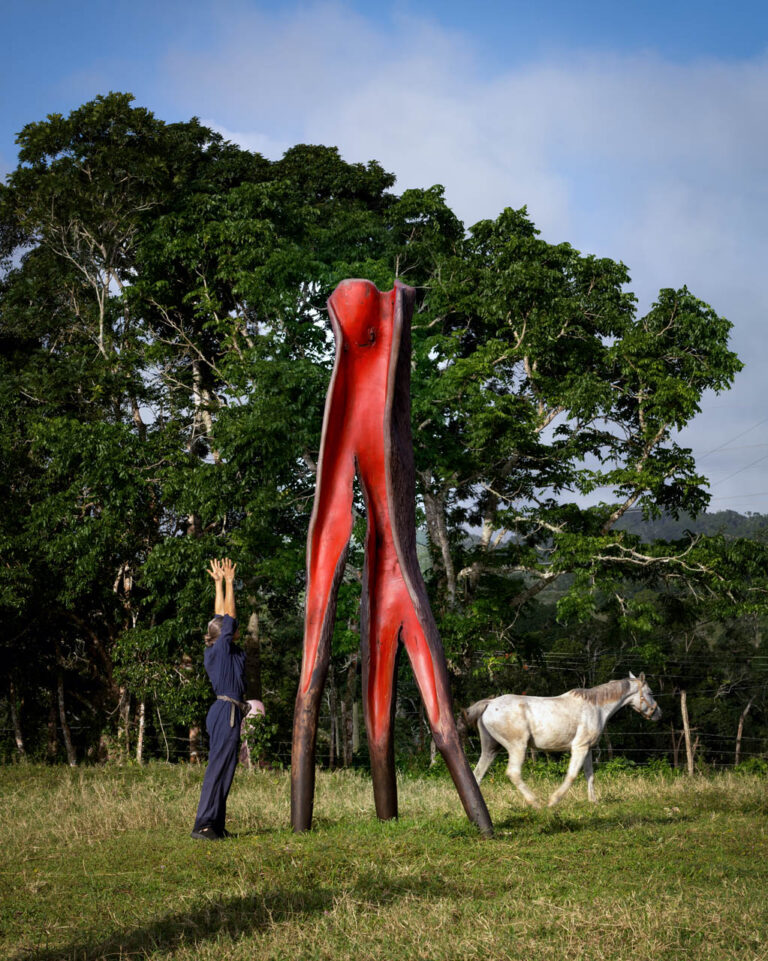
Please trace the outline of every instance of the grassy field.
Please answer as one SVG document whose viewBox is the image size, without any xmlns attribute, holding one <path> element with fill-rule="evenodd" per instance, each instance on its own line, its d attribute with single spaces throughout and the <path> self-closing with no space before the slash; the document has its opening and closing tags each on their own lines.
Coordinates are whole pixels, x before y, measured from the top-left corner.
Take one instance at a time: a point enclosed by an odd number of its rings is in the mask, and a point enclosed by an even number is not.
<svg viewBox="0 0 768 961">
<path fill-rule="evenodd" d="M 619 959 L 625 961 L 672 959 L 768 959 L 768 782 L 762 778 L 726 775 L 688 779 L 622 775 L 596 779 L 601 804 L 590 806 L 581 780 L 555 813 L 526 810 L 498 768 L 482 786 L 498 831 L 494 840 L 481 840 L 466 822 L 451 783 L 440 778 L 402 779 L 400 790 L 401 820 L 383 824 L 375 820 L 369 781 L 364 776 L 342 772 L 318 775 L 315 830 L 299 837 L 289 832 L 289 778 L 286 774 L 238 773 L 230 799 L 230 828 L 237 836 L 222 843 L 197 842 L 188 838 L 203 772 L 158 764 L 145 767 L 69 770 L 20 765 L 0 768 L 1 881 L 0 956 L 18 961 L 125 959 L 381 959 Z"/>
</svg>

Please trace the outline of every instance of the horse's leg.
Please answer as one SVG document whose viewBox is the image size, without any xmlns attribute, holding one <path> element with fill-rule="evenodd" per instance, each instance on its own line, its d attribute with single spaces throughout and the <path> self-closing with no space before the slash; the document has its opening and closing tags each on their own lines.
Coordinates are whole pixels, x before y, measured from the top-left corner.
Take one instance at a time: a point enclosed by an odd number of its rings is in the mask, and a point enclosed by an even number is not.
<svg viewBox="0 0 768 961">
<path fill-rule="evenodd" d="M 527 736 L 515 741 L 510 741 L 504 744 L 509 754 L 509 760 L 507 768 L 507 776 L 522 795 L 527 803 L 536 808 L 541 807 L 541 803 L 522 778 L 521 773 L 526 753 L 528 741 Z"/>
<path fill-rule="evenodd" d="M 476 780 L 479 785 L 499 752 L 500 746 L 498 742 L 492 737 L 483 723 L 482 718 L 478 718 L 478 728 L 481 744 L 481 755 L 475 768 L 473 773 Z"/>
<path fill-rule="evenodd" d="M 578 775 L 586 758 L 590 753 L 589 746 L 572 746 L 570 762 L 566 776 L 562 784 L 553 792 L 548 801 L 548 807 L 553 807 L 558 804 L 569 789 Z"/>
<path fill-rule="evenodd" d="M 583 763 L 583 769 L 587 784 L 588 800 L 594 803 L 597 801 L 594 788 L 594 774 L 592 753 L 589 749 Z"/>
</svg>

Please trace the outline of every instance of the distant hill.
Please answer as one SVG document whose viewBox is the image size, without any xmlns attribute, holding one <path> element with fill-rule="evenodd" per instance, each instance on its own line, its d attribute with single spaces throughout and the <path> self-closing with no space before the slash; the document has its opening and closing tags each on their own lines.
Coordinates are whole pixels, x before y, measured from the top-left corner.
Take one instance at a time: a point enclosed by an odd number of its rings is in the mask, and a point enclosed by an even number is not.
<svg viewBox="0 0 768 961">
<path fill-rule="evenodd" d="M 709 535 L 721 534 L 727 537 L 761 540 L 768 538 L 768 515 L 754 513 L 742 514 L 729 510 L 701 514 L 695 519 L 686 514 L 681 514 L 678 521 L 666 515 L 654 520 L 644 521 L 640 512 L 628 512 L 616 525 L 616 529 L 625 530 L 637 535 L 645 542 L 657 540 L 678 540 L 685 536 L 686 531 Z"/>
</svg>

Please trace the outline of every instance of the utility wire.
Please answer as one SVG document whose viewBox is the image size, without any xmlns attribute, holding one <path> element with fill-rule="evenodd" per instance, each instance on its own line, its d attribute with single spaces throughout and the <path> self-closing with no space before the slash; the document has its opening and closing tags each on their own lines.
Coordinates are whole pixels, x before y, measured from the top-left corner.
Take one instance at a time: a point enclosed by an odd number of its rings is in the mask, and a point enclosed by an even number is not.
<svg viewBox="0 0 768 961">
<path fill-rule="evenodd" d="M 698 462 L 716 452 L 717 452 L 726 448 L 736 440 L 739 439 L 749 433 L 756 428 L 767 422 L 768 422 L 768 417 L 766 417 L 754 424 L 748 428 L 717 447 L 712 449 L 697 458 Z"/>
<path fill-rule="evenodd" d="M 744 467 L 727 476 L 716 481 L 712 484 L 712 488 L 727 481 L 762 462 L 768 459 L 768 455 L 767 453 Z"/>
<path fill-rule="evenodd" d="M 742 445 L 735 447 L 721 448 L 721 450 L 709 452 L 712 453 L 722 452 L 725 453 L 730 453 L 736 451 L 755 449 L 768 447 L 768 443 L 758 443 L 760 444 Z"/>
</svg>

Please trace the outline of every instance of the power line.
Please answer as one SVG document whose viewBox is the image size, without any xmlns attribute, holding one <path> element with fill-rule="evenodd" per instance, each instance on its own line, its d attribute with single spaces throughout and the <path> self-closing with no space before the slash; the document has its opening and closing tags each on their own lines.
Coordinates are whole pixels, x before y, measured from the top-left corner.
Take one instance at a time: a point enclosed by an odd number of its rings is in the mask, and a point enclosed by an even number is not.
<svg viewBox="0 0 768 961">
<path fill-rule="evenodd" d="M 746 445 L 735 447 L 722 448 L 716 451 L 712 451 L 711 453 L 721 452 L 728 453 L 735 451 L 747 450 L 768 447 L 768 443 L 760 443 L 758 444 Z M 699 458 L 700 461 L 703 458 Z"/>
<path fill-rule="evenodd" d="M 768 421 L 768 417 L 766 417 L 754 424 L 750 427 L 726 441 L 726 442 L 698 457 L 699 461 L 727 447 L 734 441 L 744 436 Z"/>
<path fill-rule="evenodd" d="M 712 484 L 713 487 L 717 486 L 747 470 L 768 459 L 768 454 L 765 454 L 751 463 L 720 480 L 716 481 Z"/>
</svg>

